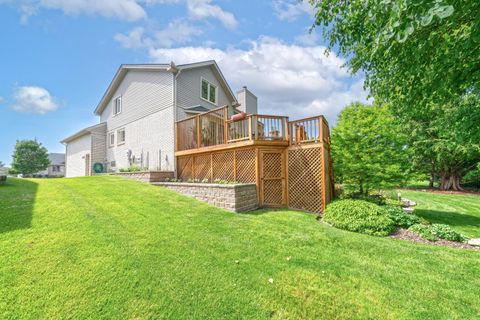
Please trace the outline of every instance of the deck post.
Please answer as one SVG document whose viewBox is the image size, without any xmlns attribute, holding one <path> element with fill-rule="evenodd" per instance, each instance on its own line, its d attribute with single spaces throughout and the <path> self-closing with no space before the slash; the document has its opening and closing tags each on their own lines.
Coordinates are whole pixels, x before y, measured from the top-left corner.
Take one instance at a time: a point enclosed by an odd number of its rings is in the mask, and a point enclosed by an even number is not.
<svg viewBox="0 0 480 320">
<path fill-rule="evenodd" d="M 196 118 L 197 132 L 197 148 L 200 148 L 201 146 L 201 123 L 199 114 Z"/>
<path fill-rule="evenodd" d="M 320 120 L 319 123 L 319 129 L 320 141 L 323 145 L 324 139 L 324 121 L 323 117 L 320 117 L 319 120 Z"/>
<path fill-rule="evenodd" d="M 224 120 L 224 143 L 228 143 L 228 122 L 227 124 L 228 118 L 228 107 L 224 107 L 223 113 L 224 117 L 223 122 Z"/>
</svg>

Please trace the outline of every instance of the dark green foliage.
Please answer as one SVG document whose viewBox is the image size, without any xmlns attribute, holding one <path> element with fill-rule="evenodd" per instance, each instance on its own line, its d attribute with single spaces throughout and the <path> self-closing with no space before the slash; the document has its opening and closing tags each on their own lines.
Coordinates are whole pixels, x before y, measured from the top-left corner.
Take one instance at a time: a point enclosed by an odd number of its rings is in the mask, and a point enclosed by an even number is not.
<svg viewBox="0 0 480 320">
<path fill-rule="evenodd" d="M 395 230 L 395 226 L 394 221 L 390 219 L 386 210 L 376 204 L 361 200 L 344 199 L 336 201 L 328 205 L 323 217 L 324 221 L 338 228 L 361 233 L 378 236 L 385 236 L 391 233 Z"/>
<path fill-rule="evenodd" d="M 480 9 L 480 1 L 450 0 L 418 0 L 414 1 L 396 0 L 380 1 L 376 0 L 356 1 L 321 0 L 309 0 L 316 8 L 316 24 L 320 28 L 329 47 L 348 59 L 347 65 L 353 73 L 361 71 L 366 74 L 366 84 L 374 96 L 391 102 L 398 111 L 408 110 L 425 113 L 425 107 L 432 102 L 444 104 L 452 103 L 465 94 L 479 89 L 480 77 L 480 20 L 478 16 Z"/>
<path fill-rule="evenodd" d="M 337 181 L 344 184 L 344 188 L 367 194 L 369 190 L 399 185 L 408 178 L 408 170 L 409 165 L 407 160 L 406 137 L 400 133 L 399 127 L 395 124 L 392 116 L 387 106 L 367 106 L 360 103 L 355 103 L 345 108 L 340 114 L 337 126 L 332 131 L 332 156 L 335 161 L 334 169 Z"/>
<path fill-rule="evenodd" d="M 387 205 L 383 207 L 388 213 L 390 217 L 394 222 L 396 226 L 404 228 L 408 228 L 413 225 L 415 224 L 419 224 L 421 221 L 419 217 L 415 215 L 411 214 L 407 214 L 399 207 L 397 206 Z"/>
<path fill-rule="evenodd" d="M 362 200 L 373 203 L 379 205 L 385 205 L 386 203 L 386 199 L 383 195 L 379 194 L 374 194 L 354 193 L 348 193 L 350 194 L 345 194 L 340 196 L 339 198 L 343 199 L 347 199 Z"/>
<path fill-rule="evenodd" d="M 443 239 L 453 241 L 462 242 L 468 239 L 465 236 L 453 230 L 450 226 L 443 224 L 430 224 L 432 225 L 415 224 L 410 227 L 409 230 L 419 235 L 426 240 L 435 241 L 439 239 Z"/>
<path fill-rule="evenodd" d="M 48 156 L 48 152 L 46 148 L 40 143 L 36 140 L 17 140 L 15 147 L 14 153 L 12 156 L 13 160 L 12 165 L 12 169 L 16 172 L 26 175 L 32 174 L 43 170 L 47 169 L 50 163 Z"/>
<path fill-rule="evenodd" d="M 419 172 L 430 176 L 431 186 L 438 180 L 442 189 L 460 189 L 460 178 L 480 159 L 480 108 L 479 99 L 480 85 L 480 1 L 454 0 L 418 0 L 414 1 L 396 0 L 381 1 L 373 0 L 358 1 L 310 0 L 316 9 L 316 24 L 321 30 L 329 48 L 347 59 L 346 65 L 352 73 L 360 72 L 366 76 L 365 84 L 377 102 L 388 102 L 401 127 L 409 136 L 409 145 L 412 155 L 409 163 Z"/>
</svg>

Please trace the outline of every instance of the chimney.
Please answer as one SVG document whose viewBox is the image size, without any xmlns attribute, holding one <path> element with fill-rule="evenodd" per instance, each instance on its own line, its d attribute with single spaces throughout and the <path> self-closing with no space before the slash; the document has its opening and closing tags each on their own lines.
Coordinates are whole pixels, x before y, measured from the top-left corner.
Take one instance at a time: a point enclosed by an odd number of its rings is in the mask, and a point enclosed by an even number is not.
<svg viewBox="0 0 480 320">
<path fill-rule="evenodd" d="M 244 87 L 238 91 L 237 92 L 237 99 L 240 106 L 236 108 L 240 111 L 246 112 L 248 114 L 257 114 L 258 112 L 257 102 L 257 98 L 253 93 L 248 90 L 246 86 L 242 86 Z"/>
</svg>

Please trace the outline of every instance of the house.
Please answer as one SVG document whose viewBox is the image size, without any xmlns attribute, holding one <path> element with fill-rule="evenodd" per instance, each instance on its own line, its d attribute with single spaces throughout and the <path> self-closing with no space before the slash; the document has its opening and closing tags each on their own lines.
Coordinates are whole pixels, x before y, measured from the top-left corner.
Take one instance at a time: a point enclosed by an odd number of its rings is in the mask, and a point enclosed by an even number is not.
<svg viewBox="0 0 480 320">
<path fill-rule="evenodd" d="M 100 172 L 115 172 L 135 164 L 147 170 L 175 171 L 175 121 L 219 107 L 227 106 L 229 115 L 243 111 L 256 112 L 256 97 L 245 87 L 234 94 L 215 61 L 201 62 L 176 66 L 173 62 L 169 64 L 147 64 L 121 65 L 93 113 L 100 118 L 99 124 L 83 129 L 61 141 L 66 145 L 66 177 L 88 176 Z M 240 107 L 239 100 L 244 101 Z"/>
<path fill-rule="evenodd" d="M 34 177 L 64 177 L 65 175 L 65 154 L 63 153 L 50 153 L 49 152 L 48 157 L 50 161 L 50 164 L 47 169 L 33 174 Z"/>
<path fill-rule="evenodd" d="M 257 110 L 257 97 L 245 87 L 233 93 L 215 61 L 207 61 L 183 65 L 163 64 L 121 65 L 94 112 L 100 119 L 99 123 L 81 130 L 62 141 L 66 146 L 66 177 L 88 176 L 105 172 L 116 172 L 135 165 L 148 172 L 134 173 L 121 173 L 125 176 L 135 176 L 142 181 L 153 182 L 152 175 L 177 177 L 183 181 L 234 181 L 255 186 L 258 206 L 287 207 L 321 213 L 333 196 L 334 186 L 328 123 L 322 115 L 290 121 L 289 116 L 269 115 L 258 115 Z"/>
</svg>

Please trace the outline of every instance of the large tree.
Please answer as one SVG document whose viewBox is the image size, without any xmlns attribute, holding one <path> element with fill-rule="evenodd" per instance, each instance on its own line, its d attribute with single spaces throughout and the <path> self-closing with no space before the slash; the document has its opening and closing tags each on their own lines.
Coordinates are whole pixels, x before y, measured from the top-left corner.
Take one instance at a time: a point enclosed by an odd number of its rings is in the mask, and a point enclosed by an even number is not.
<svg viewBox="0 0 480 320">
<path fill-rule="evenodd" d="M 480 1 L 466 0 L 353 0 L 309 0 L 316 8 L 316 25 L 320 28 L 328 43 L 328 47 L 347 59 L 346 65 L 352 73 L 360 72 L 366 76 L 365 84 L 377 101 L 390 103 L 396 119 L 411 133 L 411 143 L 414 148 L 414 163 L 417 168 L 421 168 L 441 177 L 442 189 L 459 188 L 459 174 L 470 166 L 476 151 L 475 131 L 465 127 L 471 126 L 471 119 L 457 107 L 480 92 Z M 476 107 L 467 107 L 469 113 Z"/>
<path fill-rule="evenodd" d="M 408 176 L 408 170 L 407 155 L 408 151 L 406 139 L 395 122 L 387 106 L 366 106 L 360 103 L 353 103 L 342 111 L 339 116 L 337 125 L 332 131 L 332 155 L 336 178 L 348 188 L 367 194 L 369 190 L 398 185 L 405 181 Z"/>
<path fill-rule="evenodd" d="M 453 103 L 463 94 L 479 89 L 480 71 L 480 1 L 468 0 L 344 0 L 310 0 L 316 8 L 316 24 L 322 30 L 330 48 L 348 59 L 347 65 L 353 73 L 361 71 L 366 75 L 366 85 L 376 98 L 387 99 L 394 109 L 400 112 L 411 111 L 426 112 L 424 106 L 430 103 L 444 104 Z"/>
<path fill-rule="evenodd" d="M 12 169 L 16 172 L 27 175 L 31 174 L 47 169 L 50 163 L 48 156 L 48 152 L 46 148 L 40 143 L 36 140 L 17 140 L 12 158 L 13 158 L 12 165 Z"/>
</svg>

